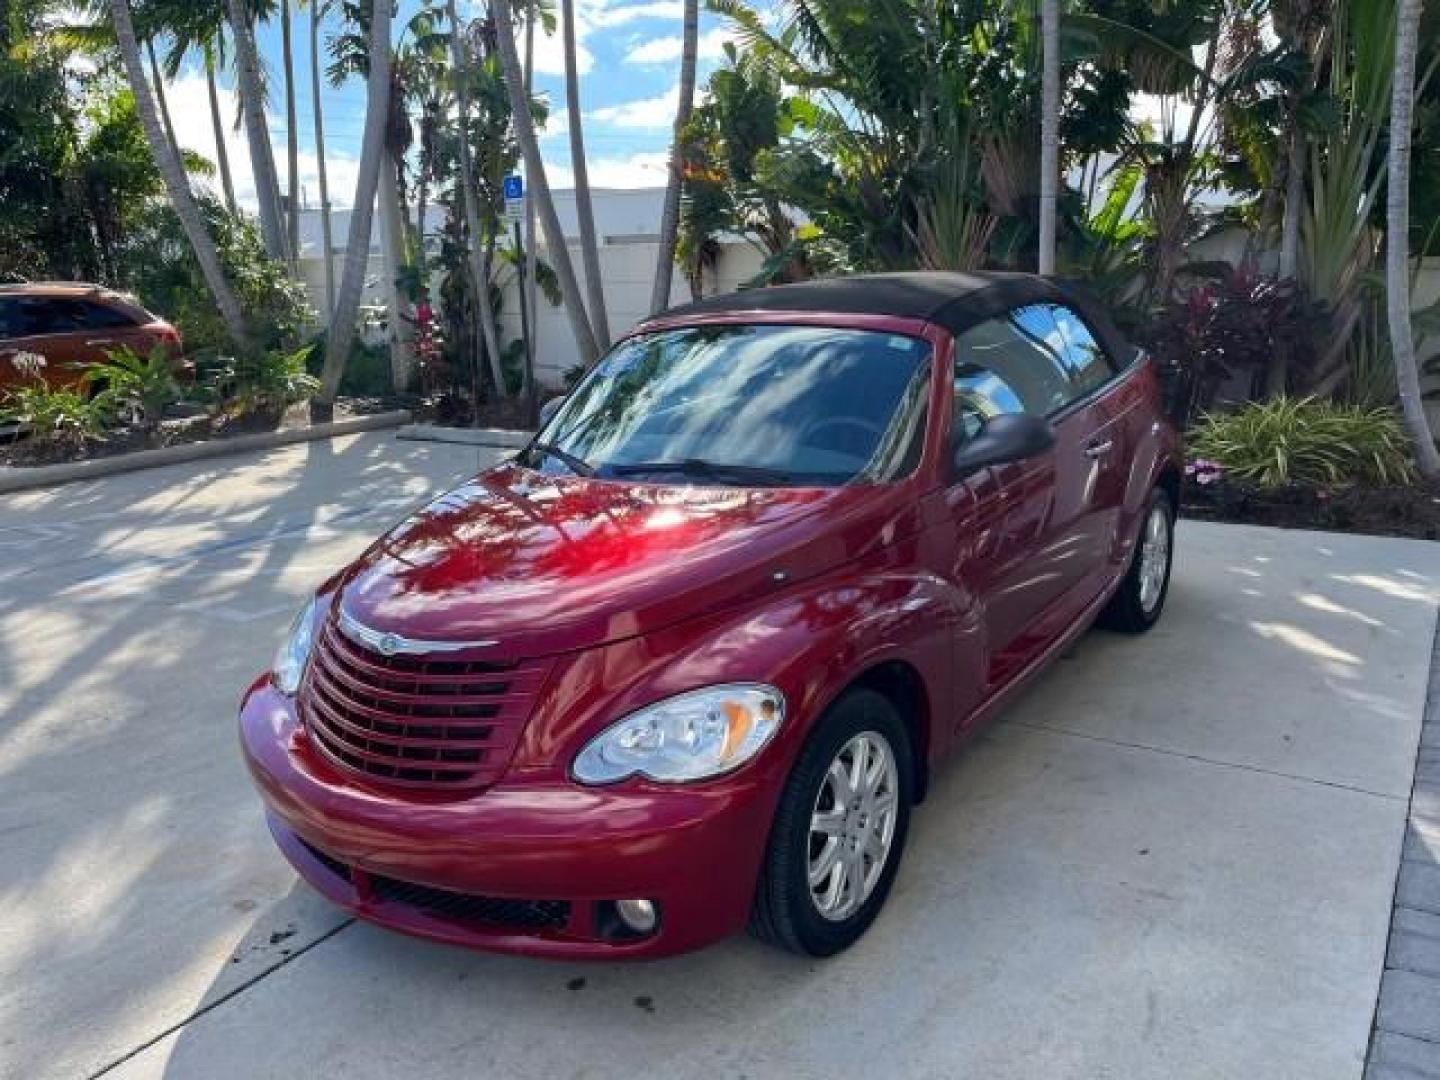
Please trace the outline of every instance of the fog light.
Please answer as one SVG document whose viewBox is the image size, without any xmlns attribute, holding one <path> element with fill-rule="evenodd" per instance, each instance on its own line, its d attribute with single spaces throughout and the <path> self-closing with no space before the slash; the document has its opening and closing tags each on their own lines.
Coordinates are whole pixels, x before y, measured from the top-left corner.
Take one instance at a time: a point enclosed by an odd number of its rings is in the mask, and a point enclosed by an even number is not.
<svg viewBox="0 0 1440 1080">
<path fill-rule="evenodd" d="M 638 934 L 648 934 L 655 928 L 657 920 L 655 906 L 651 901 L 644 899 L 628 899 L 615 902 L 616 911 L 628 929 Z"/>
</svg>

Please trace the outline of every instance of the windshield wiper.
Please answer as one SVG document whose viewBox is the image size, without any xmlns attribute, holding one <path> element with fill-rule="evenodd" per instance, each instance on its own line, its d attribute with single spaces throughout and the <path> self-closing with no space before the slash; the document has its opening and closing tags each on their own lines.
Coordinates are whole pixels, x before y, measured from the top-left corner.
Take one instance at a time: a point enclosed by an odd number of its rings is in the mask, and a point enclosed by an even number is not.
<svg viewBox="0 0 1440 1080">
<path fill-rule="evenodd" d="M 741 464 L 720 463 L 693 457 L 678 461 L 641 462 L 610 465 L 608 471 L 619 477 L 652 474 L 674 474 L 694 476 L 712 480 L 728 480 L 762 485 L 777 486 L 791 485 L 795 482 L 792 474 L 778 470 Z"/>
<path fill-rule="evenodd" d="M 587 477 L 595 475 L 595 468 L 582 458 L 569 453 L 550 443 L 536 441 L 531 443 L 531 449 L 539 452 L 544 455 L 556 458 L 578 475 Z"/>
</svg>

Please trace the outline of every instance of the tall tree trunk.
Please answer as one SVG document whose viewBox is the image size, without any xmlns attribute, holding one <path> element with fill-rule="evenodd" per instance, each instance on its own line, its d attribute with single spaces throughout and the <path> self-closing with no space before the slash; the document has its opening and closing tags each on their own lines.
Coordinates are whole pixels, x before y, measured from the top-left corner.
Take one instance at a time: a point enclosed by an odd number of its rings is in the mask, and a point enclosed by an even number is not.
<svg viewBox="0 0 1440 1080">
<path fill-rule="evenodd" d="M 447 0 L 447 15 L 451 25 L 450 46 L 451 65 L 456 74 L 457 101 L 462 135 L 459 142 L 463 210 L 468 240 L 467 253 L 471 275 L 474 283 L 475 313 L 498 397 L 505 397 L 505 385 L 489 293 L 489 268 L 483 253 L 479 204 L 478 185 L 469 137 L 470 98 L 468 85 L 463 74 L 469 66 L 470 59 L 455 0 Z"/>
<path fill-rule="evenodd" d="M 1054 275 L 1056 266 L 1057 203 L 1059 179 L 1059 121 L 1061 102 L 1059 39 L 1059 0 L 1042 0 L 1042 95 L 1038 272 L 1043 275 Z"/>
<path fill-rule="evenodd" d="M 247 0 L 226 0 L 227 11 L 236 53 L 237 88 L 245 123 L 262 233 L 267 255 L 273 259 L 287 261 L 286 233 L 279 204 L 279 188 L 265 110 L 265 95 L 260 76 L 260 67 Z"/>
<path fill-rule="evenodd" d="M 660 225 L 660 239 L 649 313 L 653 315 L 670 306 L 683 179 L 682 134 L 692 115 L 698 47 L 698 0 L 685 0 L 683 22 L 681 69 L 677 109 L 673 129 L 667 184 Z"/>
<path fill-rule="evenodd" d="M 406 251 L 405 213 L 398 176 L 398 165 L 391 151 L 386 151 L 379 184 L 379 203 L 382 233 L 381 237 L 385 293 L 390 314 L 387 333 L 393 383 L 397 390 L 409 385 L 410 359 L 407 346 L 409 325 L 404 317 L 405 297 L 399 281 Z"/>
<path fill-rule="evenodd" d="M 208 95 L 214 141 L 215 141 L 217 166 L 221 177 L 222 189 L 227 207 L 232 214 L 238 211 L 226 140 L 226 133 L 217 89 L 214 51 L 207 46 L 204 51 Z"/>
<path fill-rule="evenodd" d="M 1410 163 L 1415 92 L 1415 73 L 1422 0 L 1401 0 L 1398 5 L 1387 178 L 1386 289 L 1388 320 L 1400 399 L 1404 416 L 1415 444 L 1416 459 L 1423 476 L 1432 483 L 1440 482 L 1440 459 L 1428 421 L 1421 392 L 1413 334 L 1408 266 Z"/>
<path fill-rule="evenodd" d="M 478 315 L 492 378 L 495 384 L 497 400 L 508 398 L 508 389 L 505 382 L 501 352 L 499 332 L 492 303 L 490 281 L 493 266 L 494 238 L 490 237 L 485 241 L 480 260 L 482 276 L 479 280 L 477 290 L 480 304 Z M 479 426 L 478 400 L 474 426 Z M 479 241 L 472 238 L 472 244 L 479 246 Z"/>
<path fill-rule="evenodd" d="M 282 47 L 286 106 L 287 140 L 287 188 L 288 204 L 287 227 L 287 249 L 293 268 L 298 265 L 300 242 L 300 225 L 297 108 L 297 99 L 294 69 L 291 6 L 290 0 L 281 0 Z"/>
<path fill-rule="evenodd" d="M 1288 137 L 1286 181 L 1277 274 L 1282 279 L 1296 279 L 1298 272 L 1300 227 L 1305 196 L 1304 175 L 1307 152 L 1306 139 L 1293 112 L 1291 118 L 1292 127 Z M 1268 397 L 1282 396 L 1288 389 L 1291 352 L 1288 344 L 1282 344 L 1274 352 L 1267 366 L 1265 380 L 1265 392 Z"/>
<path fill-rule="evenodd" d="M 326 297 L 325 311 L 328 319 L 336 304 L 336 287 L 333 258 L 333 235 L 327 171 L 321 88 L 320 22 L 328 6 L 327 0 L 311 0 L 310 7 L 309 47 L 311 68 L 311 91 L 319 190 Z"/>
<path fill-rule="evenodd" d="M 144 46 L 148 59 L 151 79 L 153 83 L 155 99 L 165 135 L 174 155 L 180 160 L 183 166 L 184 158 L 176 136 L 168 105 L 168 101 L 165 89 L 165 81 L 154 50 L 153 39 L 147 38 Z"/>
<path fill-rule="evenodd" d="M 548 183 L 539 149 L 529 102 L 524 93 L 523 78 L 514 36 L 512 19 L 507 3 L 492 3 L 488 6 L 496 23 L 499 50 L 517 138 L 531 181 L 530 198 L 534 199 L 547 242 L 549 257 L 555 272 L 581 360 L 587 366 L 598 358 L 600 350 L 582 298 Z"/>
<path fill-rule="evenodd" d="M 584 143 L 582 114 L 580 108 L 574 11 L 574 0 L 561 0 L 563 23 L 562 27 L 567 109 L 575 198 L 582 258 L 585 272 L 589 319 L 598 348 L 603 351 L 609 348 L 610 338 L 595 228 Z M 514 52 L 513 37 L 509 45 Z"/>
<path fill-rule="evenodd" d="M 108 0 L 119 48 L 140 119 L 153 157 L 165 183 L 172 206 L 193 251 L 234 345 L 246 353 L 254 347 L 239 300 L 226 278 L 214 243 L 191 191 L 183 164 L 163 128 L 147 83 L 146 74 L 134 28 L 128 0 Z"/>
<path fill-rule="evenodd" d="M 355 336 L 356 322 L 367 269 L 374 208 L 381 170 L 386 156 L 386 139 L 391 83 L 391 0 L 371 0 L 371 11 L 366 115 L 354 206 L 350 221 L 345 261 L 335 307 L 330 318 L 319 401 L 326 410 L 332 409 Z"/>
<path fill-rule="evenodd" d="M 526 314 L 524 387 L 523 391 L 528 420 L 533 424 L 537 416 L 537 384 L 536 366 L 538 351 L 538 262 L 535 202 L 531 193 L 532 184 L 527 167 L 526 187 L 523 278 L 522 285 L 522 310 Z M 533 98 L 535 27 L 538 11 L 536 0 L 530 0 L 527 9 L 525 44 L 525 94 L 527 99 Z"/>
</svg>

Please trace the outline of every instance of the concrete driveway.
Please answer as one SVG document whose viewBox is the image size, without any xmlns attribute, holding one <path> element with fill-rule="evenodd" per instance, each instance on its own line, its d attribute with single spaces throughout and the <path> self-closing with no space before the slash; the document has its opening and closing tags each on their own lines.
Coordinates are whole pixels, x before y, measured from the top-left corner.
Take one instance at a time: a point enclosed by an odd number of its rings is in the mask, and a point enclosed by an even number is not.
<svg viewBox="0 0 1440 1080">
<path fill-rule="evenodd" d="M 830 963 L 805 963 L 740 938 L 699 955 L 639 966 L 575 966 L 488 957 L 416 942 L 351 922 L 300 885 L 271 846 L 234 745 L 233 709 L 305 593 L 407 507 L 480 465 L 487 450 L 396 443 L 380 434 L 0 499 L 0 1076 L 10 1077 L 576 1076 L 1173 1077 L 1360 1077 L 1381 973 L 1440 591 L 1440 549 L 1424 543 L 1185 524 L 1167 619 L 1140 641 L 1094 632 L 995 727 L 936 778 L 887 911 L 860 946 Z"/>
</svg>

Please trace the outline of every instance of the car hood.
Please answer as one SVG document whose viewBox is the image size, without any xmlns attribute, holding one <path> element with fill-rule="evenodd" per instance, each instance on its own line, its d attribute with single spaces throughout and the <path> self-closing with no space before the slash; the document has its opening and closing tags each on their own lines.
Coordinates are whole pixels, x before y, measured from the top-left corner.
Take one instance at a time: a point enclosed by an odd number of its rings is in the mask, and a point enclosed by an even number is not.
<svg viewBox="0 0 1440 1080">
<path fill-rule="evenodd" d="M 343 577 L 339 601 L 348 616 L 373 629 L 423 640 L 493 642 L 486 654 L 514 658 L 570 651 L 633 636 L 761 596 L 834 567 L 897 535 L 893 518 L 904 513 L 893 489 L 868 485 L 827 490 L 660 485 L 544 475 L 510 463 L 489 470 L 424 507 L 377 541 Z"/>
</svg>

